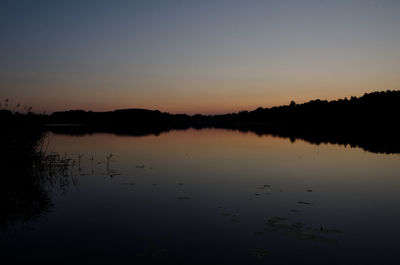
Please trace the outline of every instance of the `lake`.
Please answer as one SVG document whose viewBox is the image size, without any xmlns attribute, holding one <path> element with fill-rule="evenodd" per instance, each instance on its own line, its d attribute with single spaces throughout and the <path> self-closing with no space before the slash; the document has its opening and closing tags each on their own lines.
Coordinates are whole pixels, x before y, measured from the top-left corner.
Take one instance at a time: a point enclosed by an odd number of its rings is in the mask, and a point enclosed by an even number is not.
<svg viewBox="0 0 400 265">
<path fill-rule="evenodd" d="M 172 131 L 158 135 L 132 136 L 109 134 L 74 135 L 48 134 L 46 152 L 59 154 L 75 161 L 66 180 L 46 183 L 51 207 L 41 214 L 25 220 L 18 220 L 0 230 L 1 264 L 261 264 L 400 264 L 400 258 L 398 254 L 400 233 L 400 155 L 374 153 L 343 145 L 325 144 L 318 145 L 299 140 L 219 129 L 190 129 Z"/>
</svg>

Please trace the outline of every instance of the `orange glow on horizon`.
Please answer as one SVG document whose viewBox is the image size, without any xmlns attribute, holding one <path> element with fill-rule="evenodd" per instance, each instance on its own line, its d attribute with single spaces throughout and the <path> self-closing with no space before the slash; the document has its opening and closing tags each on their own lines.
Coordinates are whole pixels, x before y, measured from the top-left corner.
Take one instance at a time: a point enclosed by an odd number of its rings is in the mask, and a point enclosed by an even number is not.
<svg viewBox="0 0 400 265">
<path fill-rule="evenodd" d="M 133 103 L 129 103 L 127 99 L 117 99 L 99 102 L 92 102 L 88 103 L 83 101 L 71 103 L 63 102 L 64 104 L 57 102 L 43 102 L 38 106 L 34 105 L 34 112 L 40 113 L 44 111 L 48 113 L 59 111 L 74 110 L 79 109 L 87 111 L 93 111 L 97 112 L 110 111 L 121 109 L 139 108 L 144 109 L 157 110 L 174 114 L 186 114 L 190 115 L 199 114 L 210 115 L 232 113 L 246 110 L 251 111 L 259 107 L 268 108 L 276 106 L 288 105 L 292 99 L 299 104 L 317 99 L 326 100 L 335 100 L 353 96 L 359 97 L 366 93 L 372 92 L 378 90 L 371 90 L 355 94 L 350 92 L 344 95 L 334 95 L 337 93 L 332 93 L 322 96 L 323 93 L 318 93 L 321 95 L 309 96 L 304 96 L 292 97 L 281 95 L 273 97 L 261 97 L 257 98 L 247 97 L 242 97 L 242 101 L 235 98 L 220 100 L 217 98 L 205 102 L 195 101 L 175 102 L 164 102 L 161 100 L 148 100 L 148 102 L 143 101 L 138 104 Z"/>
</svg>

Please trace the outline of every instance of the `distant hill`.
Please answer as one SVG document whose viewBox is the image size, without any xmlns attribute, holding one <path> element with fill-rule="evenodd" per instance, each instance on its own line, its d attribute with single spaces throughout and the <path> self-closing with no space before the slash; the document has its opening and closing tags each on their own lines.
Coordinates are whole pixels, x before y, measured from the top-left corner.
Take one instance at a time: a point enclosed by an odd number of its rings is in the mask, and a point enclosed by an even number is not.
<svg viewBox="0 0 400 265">
<path fill-rule="evenodd" d="M 297 139 L 303 139 L 316 144 L 326 142 L 359 146 L 369 151 L 390 153 L 395 152 L 400 152 L 400 128 L 399 124 L 400 110 L 400 91 L 384 91 L 367 93 L 360 97 L 354 97 L 330 101 L 317 99 L 301 104 L 297 104 L 293 101 L 288 105 L 266 108 L 261 107 L 251 111 L 244 111 L 221 115 L 201 115 L 171 114 L 157 110 L 135 109 L 124 109 L 107 112 L 95 112 L 79 110 L 74 110 L 62 112 L 57 112 L 45 117 L 45 123 L 54 125 L 47 127 L 56 132 L 66 132 L 79 134 L 83 133 L 106 132 L 135 135 L 158 134 L 173 129 L 200 128 L 209 127 L 222 128 L 253 132 L 261 135 L 270 134 Z M 57 126 L 53 124 L 66 124 L 79 126 Z"/>
<path fill-rule="evenodd" d="M 380 126 L 390 127 L 397 124 L 397 116 L 400 112 L 400 91 L 385 91 L 364 94 L 361 98 L 354 97 L 330 101 L 317 99 L 301 104 L 297 104 L 293 101 L 288 105 L 269 108 L 259 108 L 255 110 L 221 115 L 203 115 L 199 114 L 191 116 L 184 114 L 171 114 L 157 110 L 135 109 L 124 109 L 107 112 L 95 112 L 79 110 L 73 110 L 53 113 L 46 119 L 47 123 L 58 124 L 92 124 L 125 127 L 146 126 L 157 127 L 220 126 L 252 126 L 281 128 L 306 127 L 315 127 L 334 128 L 339 125 L 353 128 L 359 126 L 363 127 Z"/>
<path fill-rule="evenodd" d="M 292 101 L 290 105 L 268 108 L 259 108 L 253 111 L 245 111 L 237 113 L 218 116 L 219 119 L 238 124 L 252 124 L 290 127 L 294 126 L 317 127 L 323 126 L 331 127 L 339 124 L 352 127 L 365 125 L 369 127 L 373 123 L 388 126 L 394 125 L 400 111 L 400 91 L 386 91 L 382 92 L 376 92 L 364 94 L 361 98 L 354 97 L 330 101 L 317 99 L 301 104 L 297 104 Z"/>
<path fill-rule="evenodd" d="M 253 132 L 259 135 L 275 135 L 283 137 L 288 137 L 293 141 L 300 139 L 317 144 L 327 142 L 361 147 L 369 151 L 391 153 L 400 153 L 400 90 L 367 93 L 360 97 L 354 97 L 330 101 L 317 99 L 301 104 L 291 103 L 287 105 L 268 108 L 258 108 L 252 111 L 244 111 L 220 115 L 201 115 L 171 114 L 157 110 L 135 109 L 124 109 L 106 112 L 95 112 L 79 110 L 73 110 L 53 113 L 49 115 L 37 115 L 30 112 L 23 114 L 17 113 L 7 110 L 0 110 L 0 121 L 4 128 L 1 134 L 1 141 L 6 142 L 20 134 L 24 135 L 28 132 L 49 130 L 55 133 L 82 134 L 100 132 L 133 135 L 159 134 L 174 129 L 200 128 L 211 127 Z M 44 129 L 43 124 L 47 124 Z"/>
</svg>

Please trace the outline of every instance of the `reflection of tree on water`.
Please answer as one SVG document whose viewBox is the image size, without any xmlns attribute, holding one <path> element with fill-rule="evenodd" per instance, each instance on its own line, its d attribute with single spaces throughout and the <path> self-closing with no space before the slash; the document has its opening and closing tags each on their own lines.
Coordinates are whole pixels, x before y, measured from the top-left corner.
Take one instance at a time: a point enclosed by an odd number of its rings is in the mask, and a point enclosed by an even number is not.
<svg viewBox="0 0 400 265">
<path fill-rule="evenodd" d="M 50 188 L 56 186 L 62 189 L 69 185 L 71 181 L 71 169 L 73 162 L 56 154 L 47 154 L 45 141 L 46 137 L 39 129 L 25 123 L 18 123 L 18 125 L 8 123 L 0 133 L 1 142 L 0 163 L 0 167 L 2 172 L 0 182 L 0 226 L 7 226 L 17 221 L 26 221 L 39 216 L 48 211 L 51 206 L 51 199 Z"/>
<path fill-rule="evenodd" d="M 301 104 L 297 104 L 293 101 L 288 105 L 269 108 L 258 108 L 252 111 L 245 111 L 220 115 L 200 115 L 173 114 L 141 109 L 127 109 L 108 112 L 88 112 L 80 110 L 57 112 L 43 117 L 47 124 L 54 124 L 46 128 L 55 133 L 82 134 L 104 132 L 122 135 L 142 136 L 151 134 L 156 135 L 173 130 L 211 128 L 221 128 L 255 133 L 259 135 L 269 135 L 288 138 L 293 142 L 298 138 L 314 144 L 329 143 L 361 148 L 367 151 L 377 153 L 400 153 L 400 127 L 397 122 L 400 111 L 400 91 L 383 91 L 364 94 L 360 98 L 354 97 L 330 101 L 317 99 Z"/>
</svg>

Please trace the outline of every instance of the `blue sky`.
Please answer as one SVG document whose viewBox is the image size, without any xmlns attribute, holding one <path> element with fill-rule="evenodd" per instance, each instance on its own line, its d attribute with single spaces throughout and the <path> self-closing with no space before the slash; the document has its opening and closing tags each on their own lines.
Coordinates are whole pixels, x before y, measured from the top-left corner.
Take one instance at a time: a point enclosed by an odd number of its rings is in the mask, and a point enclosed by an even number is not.
<svg viewBox="0 0 400 265">
<path fill-rule="evenodd" d="M 220 113 L 288 103 L 291 99 L 300 102 L 315 98 L 338 98 L 376 90 L 399 89 L 400 73 L 400 1 L 381 0 L 257 1 L 226 1 L 222 0 L 206 1 L 39 1 L 15 1 L 1 1 L 0 12 L 0 99 L 9 98 L 14 102 L 31 105 L 38 111 L 52 111 L 70 109 L 110 110 L 118 108 L 141 107 L 172 112 L 203 113 Z"/>
</svg>

